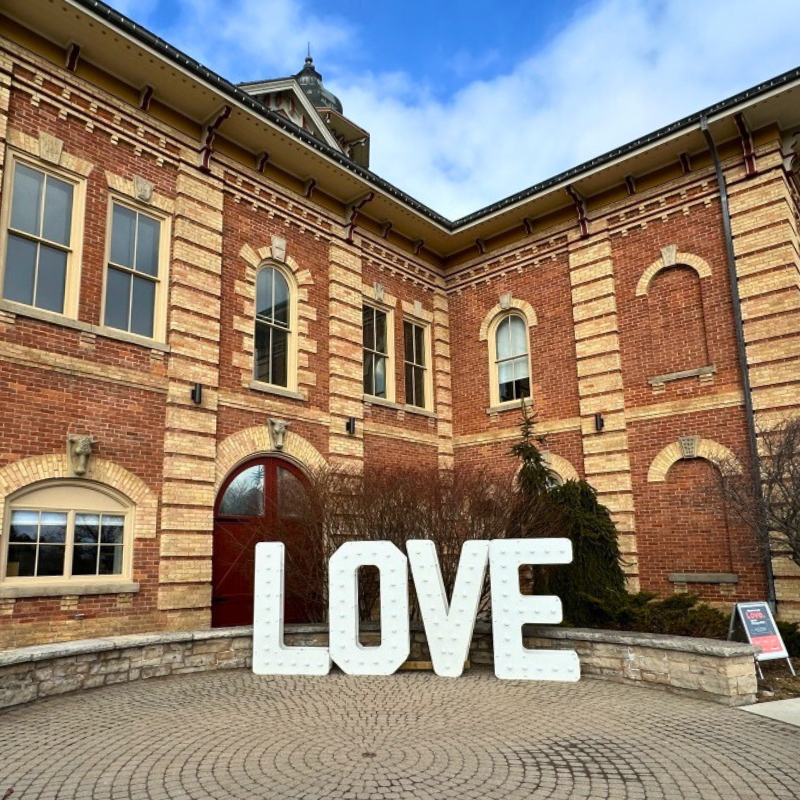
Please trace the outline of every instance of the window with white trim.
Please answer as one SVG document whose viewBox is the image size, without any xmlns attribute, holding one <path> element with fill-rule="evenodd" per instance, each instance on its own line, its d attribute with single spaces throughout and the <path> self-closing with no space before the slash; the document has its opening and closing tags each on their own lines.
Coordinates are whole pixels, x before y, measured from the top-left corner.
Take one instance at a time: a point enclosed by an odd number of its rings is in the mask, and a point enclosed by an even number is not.
<svg viewBox="0 0 800 800">
<path fill-rule="evenodd" d="M 405 404 L 425 409 L 428 408 L 429 399 L 428 378 L 428 360 L 426 326 L 404 320 L 404 356 L 405 378 Z"/>
<path fill-rule="evenodd" d="M 148 338 L 161 338 L 160 306 L 162 302 L 163 270 L 165 240 L 162 219 L 134 208 L 115 199 L 111 203 L 111 212 L 104 308 L 104 326 Z"/>
<path fill-rule="evenodd" d="M 517 314 L 508 314 L 501 319 L 496 327 L 494 335 L 495 350 L 494 354 L 497 395 L 495 402 L 502 403 L 516 401 L 530 396 L 530 373 L 528 343 L 528 327 L 526 321 Z"/>
<path fill-rule="evenodd" d="M 387 312 L 370 305 L 364 304 L 362 310 L 363 340 L 363 390 L 365 395 L 390 400 L 389 393 L 391 361 L 390 356 L 390 316 Z"/>
<path fill-rule="evenodd" d="M 254 367 L 254 378 L 258 381 L 280 387 L 289 388 L 292 368 L 291 360 L 292 348 L 292 306 L 290 285 L 283 273 L 274 266 L 265 266 L 259 270 L 256 280 L 255 362 Z"/>
<path fill-rule="evenodd" d="M 60 482 L 25 493 L 10 500 L 7 513 L 2 581 L 8 583 L 55 583 L 77 579 L 84 581 L 95 579 L 121 578 L 129 573 L 129 555 L 128 534 L 131 524 L 131 509 L 125 500 L 114 493 L 78 483 Z"/>
<path fill-rule="evenodd" d="M 76 241 L 75 216 L 79 183 L 58 172 L 39 168 L 12 156 L 9 160 L 10 182 L 10 207 L 7 211 L 7 220 L 2 295 L 4 299 L 47 311 L 75 316 L 76 306 L 73 297 L 77 295 L 77 278 L 72 275 Z"/>
</svg>

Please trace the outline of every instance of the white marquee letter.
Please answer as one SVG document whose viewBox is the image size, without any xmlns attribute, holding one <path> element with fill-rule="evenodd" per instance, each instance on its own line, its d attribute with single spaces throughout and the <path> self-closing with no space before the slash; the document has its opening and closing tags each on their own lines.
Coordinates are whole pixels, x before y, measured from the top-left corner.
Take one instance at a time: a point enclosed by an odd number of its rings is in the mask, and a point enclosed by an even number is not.
<svg viewBox="0 0 800 800">
<path fill-rule="evenodd" d="M 435 674 L 442 676 L 457 677 L 461 675 L 468 655 L 483 586 L 486 565 L 489 554 L 489 541 L 467 540 L 462 549 L 451 601 L 449 606 L 434 543 L 429 540 L 410 540 L 406 544 L 416 591 Z"/>
<path fill-rule="evenodd" d="M 570 650 L 526 649 L 523 642 L 522 627 L 525 623 L 554 624 L 561 622 L 563 616 L 561 600 L 555 596 L 530 596 L 521 594 L 519 588 L 519 567 L 528 564 L 563 564 L 572 562 L 572 544 L 567 538 L 493 540 L 490 544 L 490 572 L 493 618 L 493 640 L 495 673 L 498 678 L 511 679 L 560 681 L 574 682 L 580 679 L 580 666 L 577 652 Z"/>
<path fill-rule="evenodd" d="M 253 673 L 261 675 L 326 675 L 330 672 L 331 660 L 327 647 L 286 647 L 283 643 L 284 619 L 284 593 L 285 549 L 282 542 L 256 543 L 253 648 Z"/>
<path fill-rule="evenodd" d="M 334 661 L 345 673 L 355 675 L 391 675 L 407 659 L 410 649 L 408 586 L 408 563 L 404 554 L 391 543 L 385 542 L 346 542 L 331 557 L 329 568 L 329 606 L 330 654 Z M 376 566 L 380 573 L 380 603 L 381 645 L 362 647 L 359 640 L 358 571 L 361 566 Z"/>
</svg>

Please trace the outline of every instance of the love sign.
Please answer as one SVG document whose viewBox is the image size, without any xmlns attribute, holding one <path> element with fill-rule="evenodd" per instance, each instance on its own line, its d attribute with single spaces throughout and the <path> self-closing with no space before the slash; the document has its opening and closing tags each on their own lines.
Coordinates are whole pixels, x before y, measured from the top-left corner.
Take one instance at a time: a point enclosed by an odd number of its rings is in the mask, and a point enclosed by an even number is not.
<svg viewBox="0 0 800 800">
<path fill-rule="evenodd" d="M 448 601 L 433 541 L 415 539 L 406 543 L 408 558 L 391 542 L 347 542 L 338 549 L 329 561 L 329 647 L 287 647 L 283 641 L 285 549 L 281 542 L 256 544 L 253 671 L 261 675 L 327 675 L 333 662 L 349 675 L 390 675 L 407 660 L 410 649 L 408 569 L 410 565 L 434 670 L 440 676 L 459 677 L 469 652 L 488 563 L 493 612 L 493 642 L 495 675 L 503 679 L 576 681 L 580 678 L 580 663 L 575 651 L 525 648 L 522 631 L 525 623 L 556 624 L 562 621 L 562 606 L 559 597 L 522 595 L 519 589 L 519 567 L 534 564 L 566 564 L 572 561 L 572 545 L 568 539 L 544 539 L 469 540 L 462 548 L 452 598 Z M 359 641 L 358 570 L 371 565 L 379 570 L 381 644 L 364 647 Z"/>
</svg>

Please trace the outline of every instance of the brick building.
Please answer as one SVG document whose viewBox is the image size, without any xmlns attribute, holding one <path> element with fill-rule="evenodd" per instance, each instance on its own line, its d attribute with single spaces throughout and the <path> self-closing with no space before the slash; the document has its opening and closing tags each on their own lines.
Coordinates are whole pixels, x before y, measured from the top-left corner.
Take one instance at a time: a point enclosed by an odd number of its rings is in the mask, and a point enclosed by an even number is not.
<svg viewBox="0 0 800 800">
<path fill-rule="evenodd" d="M 221 592 L 222 519 L 264 512 L 265 495 L 279 514 L 284 493 L 310 469 L 324 465 L 355 466 L 379 458 L 441 466 L 497 460 L 517 435 L 520 399 L 528 396 L 547 441 L 548 462 L 562 478 L 585 477 L 594 485 L 618 524 L 632 586 L 664 593 L 689 589 L 717 602 L 766 597 L 771 580 L 751 534 L 708 503 L 701 489 L 722 454 L 747 454 L 754 423 L 764 425 L 800 407 L 800 294 L 796 128 L 800 120 L 800 69 L 452 223 L 369 172 L 369 137 L 325 90 L 310 60 L 296 77 L 234 86 L 95 0 L 5 0 L 0 18 L 0 223 L 0 647 L 141 631 L 200 628 L 212 624 L 212 597 Z M 780 614 L 800 620 L 800 569 L 777 555 L 771 563 Z"/>
</svg>

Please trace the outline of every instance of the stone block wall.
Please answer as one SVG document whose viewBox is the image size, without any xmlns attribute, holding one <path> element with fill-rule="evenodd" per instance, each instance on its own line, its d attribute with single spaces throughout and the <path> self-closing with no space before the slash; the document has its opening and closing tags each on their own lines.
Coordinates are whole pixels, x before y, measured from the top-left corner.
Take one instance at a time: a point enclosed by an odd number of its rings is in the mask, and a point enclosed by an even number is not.
<svg viewBox="0 0 800 800">
<path fill-rule="evenodd" d="M 0 653 L 0 709 L 66 693 L 151 678 L 252 666 L 252 628 L 224 629 L 124 636 L 26 648 Z M 757 686 L 753 657 L 756 647 L 712 640 L 590 630 L 525 627 L 525 646 L 552 649 L 576 649 L 580 656 L 582 676 L 671 691 L 727 705 L 742 705 L 755 702 Z M 288 625 L 284 636 L 287 646 L 327 646 L 327 627 L 320 625 Z M 480 623 L 476 627 L 469 658 L 472 665 L 489 667 L 493 663 L 490 627 Z M 414 628 L 409 662 L 424 662 L 430 658 L 423 629 Z M 378 643 L 375 627 L 367 625 L 361 641 L 366 646 Z"/>
</svg>

